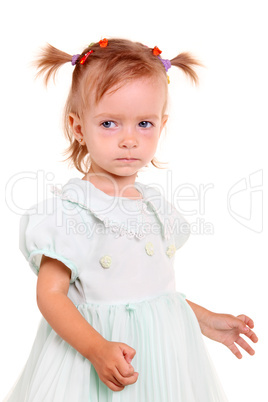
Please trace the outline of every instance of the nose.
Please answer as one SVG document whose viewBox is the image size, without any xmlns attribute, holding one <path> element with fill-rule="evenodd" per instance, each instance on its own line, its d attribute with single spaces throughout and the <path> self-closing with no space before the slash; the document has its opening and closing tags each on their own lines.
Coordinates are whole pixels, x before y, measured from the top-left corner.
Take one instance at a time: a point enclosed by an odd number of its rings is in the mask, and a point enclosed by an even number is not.
<svg viewBox="0 0 268 402">
<path fill-rule="evenodd" d="M 122 133 L 122 137 L 120 138 L 119 145 L 121 148 L 125 148 L 130 149 L 138 146 L 137 135 L 132 129 L 128 129 L 130 130 L 126 130 Z"/>
</svg>

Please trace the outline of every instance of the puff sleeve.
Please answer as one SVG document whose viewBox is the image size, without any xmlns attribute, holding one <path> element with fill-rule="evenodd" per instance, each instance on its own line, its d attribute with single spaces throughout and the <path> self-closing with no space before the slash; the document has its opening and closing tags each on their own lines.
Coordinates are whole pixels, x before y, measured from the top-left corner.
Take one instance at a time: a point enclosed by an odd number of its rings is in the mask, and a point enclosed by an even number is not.
<svg viewBox="0 0 268 402">
<path fill-rule="evenodd" d="M 73 206 L 71 210 L 64 208 L 62 200 L 55 198 L 48 199 L 43 202 L 36 205 L 27 211 L 21 218 L 19 232 L 19 247 L 34 272 L 38 275 L 42 256 L 45 255 L 51 258 L 59 260 L 71 270 L 71 284 L 78 278 L 79 274 L 81 254 L 80 249 L 81 248 L 80 241 L 71 229 L 79 218 L 79 214 Z"/>
<path fill-rule="evenodd" d="M 173 210 L 174 218 L 174 238 L 176 250 L 177 250 L 183 246 L 184 244 L 188 239 L 190 235 L 190 226 L 187 220 L 174 208 Z"/>
<path fill-rule="evenodd" d="M 175 249 L 177 250 L 183 246 L 188 239 L 190 235 L 190 226 L 186 219 L 183 216 L 175 207 L 171 202 L 169 202 L 159 189 L 151 186 L 146 186 L 147 199 L 152 206 L 153 211 L 154 211 L 162 225 L 164 237 L 168 239 L 172 238 L 174 243 Z"/>
<path fill-rule="evenodd" d="M 176 251 L 183 246 L 188 239 L 191 233 L 190 226 L 188 222 L 180 212 L 170 203 L 165 200 L 166 206 L 165 204 L 166 217 L 165 222 L 167 222 L 166 231 L 168 233 L 172 236 L 174 243 Z"/>
</svg>

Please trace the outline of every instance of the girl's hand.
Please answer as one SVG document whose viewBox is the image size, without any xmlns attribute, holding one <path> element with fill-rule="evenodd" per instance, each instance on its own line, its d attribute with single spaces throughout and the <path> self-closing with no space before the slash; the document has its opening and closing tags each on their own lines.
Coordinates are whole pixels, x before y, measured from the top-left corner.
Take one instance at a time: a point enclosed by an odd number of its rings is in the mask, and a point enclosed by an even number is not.
<svg viewBox="0 0 268 402">
<path fill-rule="evenodd" d="M 202 333 L 209 338 L 222 343 L 229 348 L 234 355 L 239 359 L 243 357 L 236 344 L 237 344 L 248 353 L 251 355 L 255 355 L 255 351 L 252 348 L 240 335 L 241 334 L 246 335 L 252 342 L 256 343 L 258 339 L 256 335 L 252 330 L 254 326 L 253 320 L 245 315 L 240 315 L 237 317 L 227 314 L 220 314 L 209 312 L 209 315 L 206 320 L 199 322 L 201 329 Z"/>
<path fill-rule="evenodd" d="M 138 378 L 138 373 L 134 371 L 134 367 L 130 364 L 136 353 L 134 349 L 124 343 L 110 342 L 104 339 L 95 350 L 93 356 L 89 359 L 95 368 L 100 380 L 113 391 L 119 391 L 123 390 L 125 386 L 135 383 Z"/>
</svg>

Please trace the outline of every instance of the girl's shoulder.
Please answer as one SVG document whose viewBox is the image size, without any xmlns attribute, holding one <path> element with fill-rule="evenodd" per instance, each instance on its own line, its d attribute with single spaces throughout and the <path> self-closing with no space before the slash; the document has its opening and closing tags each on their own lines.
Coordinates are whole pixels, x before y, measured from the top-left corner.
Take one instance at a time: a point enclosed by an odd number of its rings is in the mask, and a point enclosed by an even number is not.
<svg viewBox="0 0 268 402">
<path fill-rule="evenodd" d="M 174 239 L 176 249 L 180 248 L 184 244 L 188 238 L 190 234 L 190 225 L 184 217 L 174 206 L 171 201 L 167 199 L 166 195 L 161 186 L 153 185 L 146 185 L 138 183 L 140 191 L 144 194 L 144 198 L 156 215 L 162 226 L 163 234 L 166 239 L 173 237 Z"/>
<path fill-rule="evenodd" d="M 82 246 L 81 235 L 75 237 L 73 228 L 83 222 L 78 205 L 53 194 L 55 195 L 33 205 L 21 216 L 19 230 L 19 248 L 35 273 L 38 274 L 42 255 L 57 259 L 64 263 L 71 271 L 72 275 L 71 282 L 75 280 L 79 273 L 79 268 L 82 264 L 84 257 L 84 249 Z"/>
</svg>

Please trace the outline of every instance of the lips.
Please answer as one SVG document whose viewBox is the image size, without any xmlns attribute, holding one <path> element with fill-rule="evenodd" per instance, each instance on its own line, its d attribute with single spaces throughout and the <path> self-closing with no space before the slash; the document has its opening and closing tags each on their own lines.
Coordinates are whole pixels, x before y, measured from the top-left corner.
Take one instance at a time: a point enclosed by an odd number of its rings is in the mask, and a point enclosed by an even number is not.
<svg viewBox="0 0 268 402">
<path fill-rule="evenodd" d="M 117 160 L 121 161 L 132 162 L 132 161 L 136 161 L 139 159 L 135 158 L 117 158 Z"/>
</svg>

